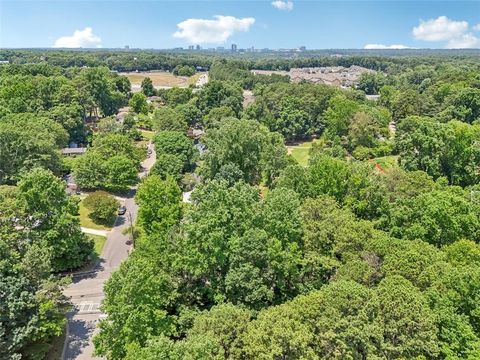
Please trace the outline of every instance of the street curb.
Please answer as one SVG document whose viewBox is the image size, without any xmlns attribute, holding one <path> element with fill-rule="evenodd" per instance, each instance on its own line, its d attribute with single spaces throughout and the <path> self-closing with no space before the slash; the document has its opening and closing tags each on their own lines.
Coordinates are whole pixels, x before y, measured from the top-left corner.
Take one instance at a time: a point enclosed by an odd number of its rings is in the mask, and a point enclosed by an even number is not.
<svg viewBox="0 0 480 360">
<path fill-rule="evenodd" d="M 64 345 L 62 351 L 61 360 L 65 360 L 65 355 L 69 342 L 70 338 L 69 327 L 69 323 L 68 318 L 67 316 L 66 328 L 66 332 Z"/>
</svg>

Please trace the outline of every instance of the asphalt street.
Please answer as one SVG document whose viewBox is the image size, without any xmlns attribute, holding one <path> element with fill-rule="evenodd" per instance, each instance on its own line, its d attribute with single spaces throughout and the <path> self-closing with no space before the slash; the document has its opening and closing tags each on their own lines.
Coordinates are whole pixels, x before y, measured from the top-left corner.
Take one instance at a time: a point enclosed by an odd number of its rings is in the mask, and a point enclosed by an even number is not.
<svg viewBox="0 0 480 360">
<path fill-rule="evenodd" d="M 128 256 L 131 246 L 129 242 L 129 236 L 121 232 L 130 225 L 130 215 L 133 223 L 135 223 L 138 207 L 134 200 L 136 188 L 132 188 L 125 198 L 124 203 L 127 209 L 125 215 L 117 217 L 114 227 L 107 234 L 107 239 L 98 264 L 91 272 L 77 274 L 73 276 L 72 284 L 66 288 L 64 293 L 71 299 L 74 309 L 67 314 L 68 324 L 68 331 L 63 354 L 63 360 L 83 360 L 100 359 L 93 356 L 93 347 L 92 338 L 96 331 L 96 326 L 102 314 L 99 308 L 104 297 L 103 290 L 104 283 Z M 148 173 L 155 162 L 156 155 L 152 144 L 152 153 L 142 164 L 142 170 L 139 174 L 140 179 Z"/>
</svg>

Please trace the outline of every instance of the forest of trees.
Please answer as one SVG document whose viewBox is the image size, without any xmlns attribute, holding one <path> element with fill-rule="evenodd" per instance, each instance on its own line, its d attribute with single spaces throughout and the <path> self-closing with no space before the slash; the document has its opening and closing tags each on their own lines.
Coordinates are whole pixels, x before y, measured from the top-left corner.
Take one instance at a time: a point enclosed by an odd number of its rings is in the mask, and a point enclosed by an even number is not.
<svg viewBox="0 0 480 360">
<path fill-rule="evenodd" d="M 50 338 L 62 332 L 68 302 L 61 293 L 63 271 L 80 267 L 91 253 L 92 244 L 79 230 L 77 197 L 66 194 L 60 175 L 71 171 L 83 189 L 121 192 L 138 182 L 136 174 L 146 149 L 137 143 L 138 129 L 151 129 L 158 159 L 150 174 L 140 181 L 135 198 L 138 206 L 135 249 L 105 284 L 104 314 L 94 341 L 96 353 L 113 360 L 126 359 L 480 359 L 480 65 L 468 57 L 344 57 L 344 61 L 384 70 L 363 76 L 355 87 L 347 89 L 308 83 L 291 83 L 283 76 L 255 76 L 248 70 L 262 63 L 299 67 L 299 62 L 321 63 L 322 58 L 235 59 L 198 55 L 144 53 L 154 61 L 163 56 L 167 67 L 210 66 L 210 82 L 201 89 L 179 88 L 158 91 L 159 106 L 145 102 L 152 89 L 150 81 L 143 81 L 141 94 L 132 96 L 127 79 L 109 71 L 103 64 L 116 70 L 129 53 L 54 52 L 45 63 L 0 65 L 0 315 L 8 320 L 0 322 L 0 357 L 40 359 Z M 88 145 L 87 153 L 71 161 L 61 157 L 58 149 L 73 141 Z M 299 163 L 293 151 L 303 144 L 311 144 L 306 163 Z M 121 124 L 110 116 L 130 102 L 130 113 Z M 39 54 L 10 51 L 9 57 L 19 63 Z M 244 109 L 242 90 L 251 89 L 256 99 Z M 203 132 L 195 141 L 188 136 L 193 128 Z M 182 193 L 192 190 L 189 202 L 182 202 Z M 87 120 L 98 116 L 95 127 L 87 126 Z M 378 101 L 366 98 L 378 94 Z"/>
</svg>

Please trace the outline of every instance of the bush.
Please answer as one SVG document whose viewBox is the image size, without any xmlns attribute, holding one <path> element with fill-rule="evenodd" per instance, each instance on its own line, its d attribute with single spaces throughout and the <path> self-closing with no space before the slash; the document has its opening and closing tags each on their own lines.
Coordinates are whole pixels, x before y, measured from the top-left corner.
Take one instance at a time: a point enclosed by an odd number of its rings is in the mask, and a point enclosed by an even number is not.
<svg viewBox="0 0 480 360">
<path fill-rule="evenodd" d="M 118 208 L 120 204 L 114 197 L 103 191 L 97 191 L 88 195 L 83 202 L 86 208 L 91 211 L 90 216 L 95 222 L 102 224 L 111 225 L 115 220 Z"/>
</svg>

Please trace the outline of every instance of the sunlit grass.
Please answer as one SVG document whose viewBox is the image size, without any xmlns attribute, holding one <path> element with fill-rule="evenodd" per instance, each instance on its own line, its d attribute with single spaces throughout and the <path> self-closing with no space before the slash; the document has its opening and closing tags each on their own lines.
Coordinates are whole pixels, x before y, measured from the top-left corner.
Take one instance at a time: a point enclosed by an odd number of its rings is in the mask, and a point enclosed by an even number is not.
<svg viewBox="0 0 480 360">
<path fill-rule="evenodd" d="M 100 256 L 102 252 L 106 241 L 106 237 L 98 235 L 88 234 L 87 236 L 94 241 L 94 251 L 97 256 Z"/>
<path fill-rule="evenodd" d="M 378 157 L 371 160 L 371 161 L 379 166 L 376 167 L 380 169 L 378 170 L 387 171 L 398 166 L 398 156 L 389 155 L 389 156 Z"/>
<path fill-rule="evenodd" d="M 90 217 L 89 214 L 90 216 L 91 211 L 85 207 L 82 200 L 79 205 L 79 212 L 80 224 L 82 227 L 99 230 L 109 230 L 112 228 L 102 224 L 98 224 L 93 221 Z"/>
<path fill-rule="evenodd" d="M 314 140 L 304 142 L 298 145 L 288 146 L 287 147 L 287 148 L 294 159 L 302 166 L 307 166 L 309 161 L 310 155 L 310 150 L 314 142 L 319 141 L 316 139 L 312 139 Z"/>
</svg>

